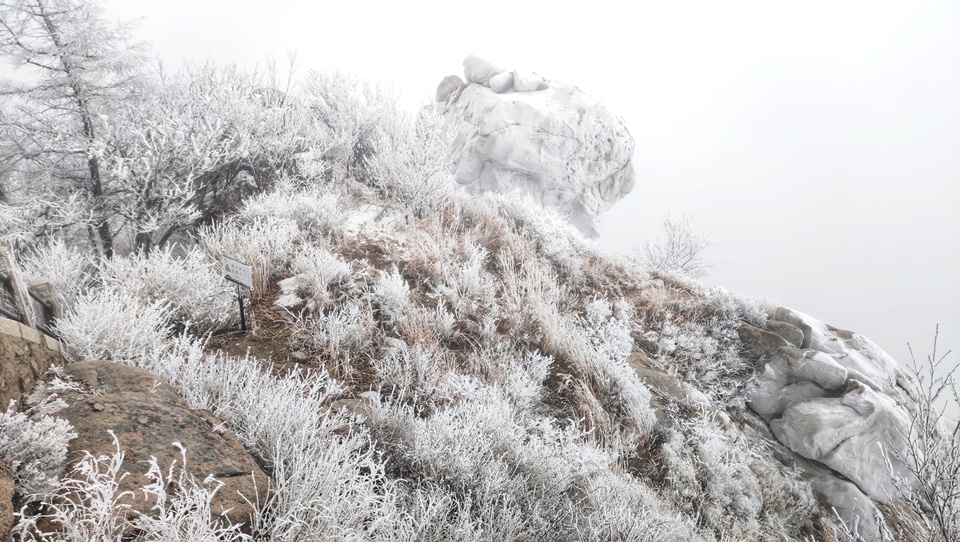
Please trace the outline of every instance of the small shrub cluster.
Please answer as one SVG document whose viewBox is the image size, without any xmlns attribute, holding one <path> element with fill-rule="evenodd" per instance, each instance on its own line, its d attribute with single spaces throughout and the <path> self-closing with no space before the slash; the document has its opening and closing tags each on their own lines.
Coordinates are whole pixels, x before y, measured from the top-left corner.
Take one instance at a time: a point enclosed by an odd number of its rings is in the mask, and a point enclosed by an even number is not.
<svg viewBox="0 0 960 542">
<path fill-rule="evenodd" d="M 200 332 L 214 331 L 234 324 L 239 318 L 233 286 L 222 278 L 220 270 L 221 262 L 212 260 L 196 247 L 183 248 L 169 246 L 144 253 L 133 254 L 124 258 L 115 258 L 101 262 L 99 277 L 104 289 L 132 297 L 145 304 L 165 303 L 167 324 L 187 327 Z"/>
<path fill-rule="evenodd" d="M 0 414 L 0 457 L 13 471 L 16 491 L 22 497 L 41 499 L 48 495 L 58 487 L 59 477 L 65 466 L 69 441 L 77 436 L 68 422 L 50 415 L 50 409 L 45 409 L 41 406 L 32 412 L 18 412 L 12 406 Z"/>
<path fill-rule="evenodd" d="M 161 542 L 248 542 L 252 538 L 242 533 L 239 525 L 221 525 L 211 516 L 211 500 L 220 487 L 212 477 L 201 483 L 190 477 L 183 468 L 183 464 L 170 466 L 165 474 L 155 459 L 151 459 L 147 476 L 152 482 L 142 488 L 143 496 L 127 491 L 119 491 L 124 454 L 114 436 L 116 449 L 112 453 L 95 457 L 88 452 L 74 465 L 71 475 L 61 480 L 56 497 L 47 502 L 45 512 L 40 516 L 25 516 L 14 528 L 17 539 L 26 542 L 85 542 L 129 539 L 132 533 L 146 533 L 139 539 Z M 150 514 L 132 514 L 130 501 L 141 498 L 154 502 Z M 54 532 L 37 529 L 36 524 L 42 519 L 57 528 Z"/>
</svg>

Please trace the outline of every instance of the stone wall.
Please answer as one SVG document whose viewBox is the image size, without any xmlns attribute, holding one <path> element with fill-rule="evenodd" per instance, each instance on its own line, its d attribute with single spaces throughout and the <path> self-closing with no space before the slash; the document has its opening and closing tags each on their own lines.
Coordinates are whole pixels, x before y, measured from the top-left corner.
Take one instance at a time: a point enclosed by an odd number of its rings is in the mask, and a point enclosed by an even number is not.
<svg viewBox="0 0 960 542">
<path fill-rule="evenodd" d="M 10 319 L 0 317 L 0 408 L 5 410 L 12 400 L 19 401 L 21 394 L 31 391 L 38 378 L 53 365 L 63 364 L 59 342 L 33 328 Z"/>
</svg>

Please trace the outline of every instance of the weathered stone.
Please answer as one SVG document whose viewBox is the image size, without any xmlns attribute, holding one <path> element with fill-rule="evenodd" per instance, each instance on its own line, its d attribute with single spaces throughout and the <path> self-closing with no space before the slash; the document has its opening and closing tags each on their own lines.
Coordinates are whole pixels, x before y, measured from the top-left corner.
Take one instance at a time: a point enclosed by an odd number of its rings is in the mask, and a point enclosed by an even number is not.
<svg viewBox="0 0 960 542">
<path fill-rule="evenodd" d="M 459 98 L 460 94 L 466 85 L 460 77 L 455 75 L 449 75 L 443 79 L 437 88 L 435 98 L 437 102 L 451 102 L 455 101 Z"/>
<path fill-rule="evenodd" d="M 14 488 L 14 479 L 12 469 L 0 458 L 0 541 L 6 541 L 10 540 L 10 532 L 15 523 L 13 502 Z"/>
<path fill-rule="evenodd" d="M 542 90 L 546 88 L 547 86 L 543 78 L 532 72 L 516 71 L 513 74 L 513 86 L 516 91 L 521 92 L 526 92 Z"/>
<path fill-rule="evenodd" d="M 802 347 L 804 335 L 802 330 L 790 323 L 773 320 L 767 320 L 767 328 L 772 332 L 776 334 L 785 340 L 793 346 L 800 349 Z"/>
<path fill-rule="evenodd" d="M 822 502 L 836 509 L 841 518 L 868 540 L 880 540 L 877 503 L 895 504 L 900 495 L 898 485 L 913 483 L 909 469 L 894 457 L 904 454 L 907 446 L 904 436 L 910 424 L 909 404 L 915 384 L 896 362 L 870 341 L 854 333 L 827 325 L 807 315 L 781 307 L 766 324 L 772 333 L 744 325 L 739 329 L 745 355 L 756 361 L 756 373 L 746 386 L 747 405 L 768 423 L 774 437 L 791 451 L 805 459 L 798 462 Z"/>
<path fill-rule="evenodd" d="M 904 438 L 910 422 L 908 417 L 889 397 L 864 386 L 856 380 L 851 380 L 847 391 L 840 397 L 822 397 L 800 401 L 788 405 L 781 418 L 771 421 L 770 426 L 778 440 L 802 456 L 821 462 L 854 482 L 864 493 L 872 498 L 883 500 L 896 496 L 899 491 L 888 470 L 893 469 L 895 475 L 908 484 L 910 479 L 909 469 L 896 459 L 897 454 L 904 457 L 906 449 Z"/>
<path fill-rule="evenodd" d="M 496 93 L 501 94 L 513 90 L 514 82 L 514 77 L 512 72 L 504 72 L 490 78 L 489 83 L 490 88 Z"/>
<path fill-rule="evenodd" d="M 864 540 L 877 541 L 883 540 L 881 528 L 878 518 L 880 513 L 873 501 L 851 482 L 824 473 L 810 480 L 811 486 L 817 497 L 835 510 L 837 515 L 848 528 L 852 528 L 862 536 Z"/>
<path fill-rule="evenodd" d="M 233 435 L 208 411 L 194 410 L 168 385 L 151 373 L 134 367 L 107 361 L 94 361 L 67 365 L 63 372 L 97 395 L 62 390 L 58 394 L 69 406 L 56 414 L 70 422 L 78 436 L 69 444 L 70 462 L 78 460 L 84 450 L 96 455 L 111 453 L 115 450 L 113 439 L 107 431 L 112 429 L 125 456 L 121 471 L 128 473 L 119 486 L 121 491 L 130 490 L 137 496 L 128 500 L 136 513 L 148 513 L 153 503 L 145 499 L 139 489 L 148 483 L 147 472 L 149 459 L 154 456 L 163 470 L 182 462 L 179 444 L 186 450 L 186 471 L 199 482 L 211 475 L 224 484 L 213 499 L 212 512 L 224 516 L 232 523 L 249 524 L 254 511 L 252 503 L 265 502 L 267 483 L 266 475 Z"/>
<path fill-rule="evenodd" d="M 20 324 L 20 336 L 24 339 L 33 343 L 40 344 L 42 339 L 40 332 L 33 328 L 22 324 Z"/>
<path fill-rule="evenodd" d="M 468 84 L 473 83 L 488 86 L 491 78 L 505 71 L 501 69 L 484 59 L 474 55 L 466 56 L 463 62 L 465 78 Z"/>
<path fill-rule="evenodd" d="M 0 317 L 0 334 L 15 337 L 21 337 L 20 330 L 20 326 L 19 322 L 4 317 Z"/>
<path fill-rule="evenodd" d="M 630 191 L 634 183 L 634 173 L 631 161 L 634 150 L 634 142 L 622 120 L 576 87 L 553 82 L 542 90 L 531 92 L 508 92 L 500 95 L 489 87 L 490 77 L 502 73 L 472 56 L 466 60 L 468 81 L 476 83 L 466 86 L 456 103 L 445 104 L 445 116 L 456 132 L 448 151 L 454 166 L 454 179 L 472 192 L 509 192 L 517 190 L 528 193 L 543 205 L 555 207 L 570 218 L 571 222 L 588 236 L 598 236 L 601 215 Z"/>
</svg>

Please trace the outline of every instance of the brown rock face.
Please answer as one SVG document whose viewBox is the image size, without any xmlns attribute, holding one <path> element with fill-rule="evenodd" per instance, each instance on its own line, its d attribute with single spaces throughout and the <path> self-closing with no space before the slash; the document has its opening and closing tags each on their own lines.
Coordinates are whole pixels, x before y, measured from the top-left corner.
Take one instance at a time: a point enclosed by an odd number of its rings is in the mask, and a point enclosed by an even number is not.
<svg viewBox="0 0 960 542">
<path fill-rule="evenodd" d="M 209 411 L 190 409 L 185 400 L 155 375 L 142 369 L 107 361 L 95 361 L 67 365 L 63 372 L 89 389 L 93 393 L 57 392 L 70 406 L 56 414 L 70 422 L 79 436 L 70 443 L 70 463 L 80 459 L 84 450 L 96 456 L 113 453 L 116 448 L 108 429 L 114 432 L 125 455 L 122 470 L 128 474 L 120 484 L 120 491 L 130 490 L 138 496 L 131 504 L 138 513 L 147 513 L 153 503 L 145 500 L 139 489 L 151 481 L 146 476 L 151 455 L 155 457 L 164 473 L 173 463 L 182 464 L 181 452 L 173 443 L 180 443 L 186 450 L 186 471 L 200 483 L 210 474 L 224 484 L 213 498 L 212 510 L 234 524 L 249 524 L 254 511 L 250 502 L 264 501 L 269 479 L 232 433 Z"/>
<path fill-rule="evenodd" d="M 10 540 L 10 532 L 15 522 L 13 505 L 12 503 L 14 491 L 14 482 L 12 469 L 4 462 L 0 459 L 0 541 L 6 541 Z"/>
</svg>

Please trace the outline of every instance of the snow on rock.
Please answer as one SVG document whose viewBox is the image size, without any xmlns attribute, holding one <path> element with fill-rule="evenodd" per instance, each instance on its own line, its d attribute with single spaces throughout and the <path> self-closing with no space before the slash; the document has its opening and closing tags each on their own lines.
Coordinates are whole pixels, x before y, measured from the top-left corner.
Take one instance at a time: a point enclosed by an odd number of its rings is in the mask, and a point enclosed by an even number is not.
<svg viewBox="0 0 960 542">
<path fill-rule="evenodd" d="M 631 161 L 634 150 L 634 142 L 622 120 L 576 87 L 544 79 L 530 72 L 507 72 L 478 57 L 470 56 L 464 62 L 466 85 L 461 91 L 453 78 L 447 76 L 438 88 L 437 98 L 456 133 L 448 151 L 455 167 L 455 180 L 475 193 L 487 191 L 505 193 L 519 189 L 531 194 L 542 204 L 554 206 L 563 212 L 580 231 L 591 237 L 598 236 L 601 215 L 630 191 L 634 183 L 634 173 Z"/>
<path fill-rule="evenodd" d="M 858 501 L 860 493 L 874 500 L 888 502 L 899 495 L 893 476 L 909 482 L 910 476 L 905 464 L 887 456 L 887 452 L 905 452 L 907 445 L 904 435 L 909 427 L 912 381 L 897 363 L 872 342 L 854 333 L 829 326 L 803 313 L 780 307 L 767 324 L 768 332 L 743 323 L 740 333 L 746 352 L 756 360 L 755 376 L 746 385 L 747 405 L 766 421 L 777 440 L 798 455 L 828 467 L 857 486 L 856 493 L 845 486 L 820 480 L 821 496 L 833 507 L 855 515 L 870 508 Z M 874 528 L 867 517 L 861 517 L 861 534 Z"/>
<path fill-rule="evenodd" d="M 888 396 L 874 391 L 855 380 L 851 380 L 844 394 L 839 397 L 822 397 L 796 402 L 789 405 L 781 418 L 771 421 L 769 425 L 779 441 L 798 454 L 820 462 L 845 476 L 871 498 L 884 500 L 899 493 L 887 469 L 885 451 L 894 451 L 903 455 L 907 449 L 903 437 L 910 424 L 907 414 Z M 909 472 L 903 464 L 893 460 L 893 467 L 902 480 L 909 479 Z"/>
</svg>

